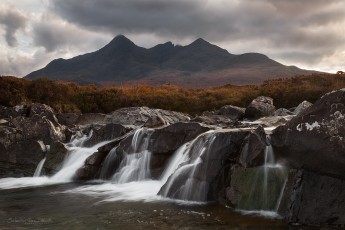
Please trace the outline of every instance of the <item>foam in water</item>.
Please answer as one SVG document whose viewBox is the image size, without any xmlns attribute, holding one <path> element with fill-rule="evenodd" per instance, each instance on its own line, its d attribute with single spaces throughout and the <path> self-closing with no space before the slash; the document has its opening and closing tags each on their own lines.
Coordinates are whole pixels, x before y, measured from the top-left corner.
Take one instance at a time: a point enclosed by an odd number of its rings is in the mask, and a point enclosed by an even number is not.
<svg viewBox="0 0 345 230">
<path fill-rule="evenodd" d="M 46 160 L 46 157 L 44 157 L 39 163 L 34 173 L 33 177 L 39 177 L 41 174 L 42 169 Z"/>
</svg>

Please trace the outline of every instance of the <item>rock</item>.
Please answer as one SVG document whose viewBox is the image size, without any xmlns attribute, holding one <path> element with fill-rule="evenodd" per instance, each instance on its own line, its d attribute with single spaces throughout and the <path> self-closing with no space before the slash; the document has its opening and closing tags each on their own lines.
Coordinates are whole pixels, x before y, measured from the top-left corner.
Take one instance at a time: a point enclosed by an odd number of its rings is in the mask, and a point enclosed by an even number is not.
<svg viewBox="0 0 345 230">
<path fill-rule="evenodd" d="M 308 225 L 327 225 L 344 226 L 345 222 L 345 182 L 344 180 L 324 175 L 317 174 L 306 170 L 291 170 L 289 173 L 288 179 L 278 211 L 278 213 L 286 219 L 290 223 Z"/>
<path fill-rule="evenodd" d="M 103 126 L 97 125 L 93 125 L 92 128 L 93 132 L 91 138 L 85 141 L 84 146 L 92 146 L 99 143 L 103 141 L 106 141 L 118 138 L 122 136 L 128 132 L 132 130 L 132 129 L 124 127 L 123 125 L 117 124 L 108 124 Z"/>
<path fill-rule="evenodd" d="M 272 131 L 272 142 L 277 158 L 281 158 L 288 165 L 293 168 L 303 168 L 324 174 L 334 175 L 345 178 L 345 90 L 337 90 L 324 96 L 320 99 L 312 106 L 302 113 L 290 120 L 285 126 L 281 126 Z"/>
<path fill-rule="evenodd" d="M 172 124 L 177 122 L 186 121 L 190 120 L 189 116 L 182 113 L 177 112 L 158 109 L 153 109 L 146 107 L 130 107 L 128 108 L 124 108 L 117 110 L 106 116 L 105 121 L 107 123 L 115 123 L 125 125 L 130 125 L 141 126 L 145 124 L 151 117 L 160 117 L 164 122 L 164 124 Z M 156 118 L 151 118 L 154 119 Z"/>
<path fill-rule="evenodd" d="M 100 176 L 100 172 L 105 159 L 118 144 L 123 140 L 127 138 L 133 134 L 131 133 L 126 133 L 126 134 L 118 138 L 117 138 L 111 142 L 104 145 L 98 148 L 98 151 L 94 153 L 86 159 L 83 166 L 77 170 L 75 179 L 80 180 L 89 180 L 97 178 Z M 119 163 L 116 159 L 114 163 L 110 162 L 112 165 L 112 170 L 109 172 L 104 173 L 104 174 L 101 179 L 107 179 L 114 174 L 118 167 L 119 167 Z M 120 163 L 123 158 L 121 155 Z"/>
<path fill-rule="evenodd" d="M 230 185 L 226 187 L 225 199 L 226 198 L 225 202 L 234 208 L 245 210 L 276 210 L 276 207 L 284 186 L 287 175 L 286 169 L 278 168 L 269 168 L 267 172 L 268 173 L 267 182 L 267 195 L 264 189 L 264 182 L 266 181 L 264 177 L 264 170 L 262 167 L 244 168 L 236 165 L 231 169 L 229 182 L 224 183 Z"/>
<path fill-rule="evenodd" d="M 252 101 L 246 109 L 245 112 L 245 117 L 250 119 L 263 117 L 267 116 L 271 116 L 273 115 L 275 111 L 275 107 L 273 104 L 273 99 L 269 97 L 259 96 Z"/>
<path fill-rule="evenodd" d="M 8 126 L 9 124 L 8 120 L 2 119 L 0 119 L 0 126 Z"/>
<path fill-rule="evenodd" d="M 245 113 L 245 110 L 247 109 L 239 107 L 230 105 L 226 105 L 222 107 L 215 113 L 228 117 L 233 120 L 238 120 L 243 118 Z"/>
<path fill-rule="evenodd" d="M 216 113 L 218 112 L 214 111 L 205 111 L 203 112 L 202 112 L 201 116 L 207 116 L 214 115 L 218 115 Z"/>
<path fill-rule="evenodd" d="M 154 115 L 152 116 L 145 122 L 144 127 L 150 128 L 154 128 L 167 125 L 169 124 L 164 120 L 164 118 L 159 115 Z"/>
<path fill-rule="evenodd" d="M 49 150 L 47 154 L 46 155 L 46 160 L 44 166 L 45 173 L 51 175 L 58 171 L 61 167 L 65 157 L 68 151 L 66 145 L 58 141 L 56 141 L 49 145 Z"/>
<path fill-rule="evenodd" d="M 29 177 L 33 176 L 38 163 L 42 160 L 48 150 L 46 148 L 42 141 L 24 140 L 13 143 L 6 147 L 0 142 L 0 177 L 22 177 L 24 176 Z"/>
<path fill-rule="evenodd" d="M 264 127 L 275 127 L 279 126 L 284 125 L 294 117 L 295 116 L 289 115 L 287 116 L 276 116 L 264 117 L 257 120 L 255 121 L 259 124 Z"/>
<path fill-rule="evenodd" d="M 97 113 L 87 113 L 85 114 L 81 114 L 78 118 L 76 122 L 77 125 L 83 125 L 98 124 L 102 124 L 113 123 L 111 122 L 106 122 L 105 120 L 106 116 L 105 114 Z"/>
<path fill-rule="evenodd" d="M 225 177 L 228 173 L 232 164 L 238 161 L 239 153 L 245 137 L 249 134 L 249 130 L 231 129 L 228 130 L 224 129 L 200 136 L 195 140 L 190 148 L 189 155 L 189 159 L 182 164 L 168 180 L 161 189 L 158 194 L 172 198 L 185 200 L 208 201 L 217 200 L 219 196 L 224 196 L 224 183 Z M 194 184 L 190 187 L 186 187 L 187 180 L 189 184 Z M 196 159 L 200 159 L 198 164 L 193 163 Z M 186 193 L 185 194 L 186 189 L 191 189 Z M 194 164 L 196 167 L 190 167 Z M 204 151 L 200 150 L 206 148 Z"/>
<path fill-rule="evenodd" d="M 167 162 L 175 151 L 183 144 L 192 140 L 199 135 L 211 129 L 198 123 L 189 122 L 189 123 L 179 122 L 163 128 L 154 130 L 150 137 L 150 141 L 148 146 L 148 150 L 152 153 L 151 162 L 151 168 L 152 174 L 154 178 L 158 178 L 161 174 L 166 166 Z"/>
<path fill-rule="evenodd" d="M 0 118 L 9 119 L 11 119 L 20 116 L 26 116 L 28 110 L 27 106 L 23 105 L 18 105 L 13 107 L 9 107 L 1 106 L 0 104 Z"/>
<path fill-rule="evenodd" d="M 106 157 L 108 153 L 109 152 L 95 152 L 85 160 L 84 166 L 83 166 L 77 170 L 76 175 L 76 179 L 79 180 L 89 180 L 94 179 L 99 175 L 99 171 L 102 163 Z"/>
<path fill-rule="evenodd" d="M 304 112 L 306 110 L 313 105 L 313 104 L 307 101 L 304 101 L 301 103 L 295 108 L 293 113 L 296 115 L 300 115 L 299 114 Z"/>
<path fill-rule="evenodd" d="M 245 137 L 243 145 L 240 154 L 239 159 L 239 163 L 244 167 L 252 167 L 259 166 L 264 164 L 264 156 L 266 147 L 268 143 L 266 143 L 266 137 L 265 130 L 261 127 L 263 126 L 259 126 L 258 128 L 253 131 L 252 131 Z"/>
<path fill-rule="evenodd" d="M 287 109 L 283 108 L 281 108 L 277 109 L 274 113 L 274 116 L 283 116 L 294 115 L 294 113 Z"/>
<path fill-rule="evenodd" d="M 72 113 L 59 113 L 57 114 L 56 115 L 57 119 L 60 124 L 70 127 L 72 127 L 77 124 L 80 114 Z"/>
<path fill-rule="evenodd" d="M 211 125 L 220 127 L 227 128 L 234 127 L 235 122 L 229 118 L 225 116 L 221 115 L 210 115 L 208 116 L 199 116 L 192 119 L 191 122 L 195 122 L 202 123 L 207 125 Z"/>
<path fill-rule="evenodd" d="M 27 116 L 27 117 L 41 119 L 47 119 L 52 122 L 55 127 L 60 126 L 54 112 L 52 108 L 47 105 L 43 104 L 36 103 L 32 103 L 28 109 Z"/>
<path fill-rule="evenodd" d="M 44 117 L 33 116 L 28 118 L 24 117 L 18 117 L 11 120 L 11 122 L 17 129 L 22 131 L 23 138 L 29 140 L 42 140 L 45 144 L 49 144 L 55 141 L 59 141 L 64 142 L 66 139 L 65 132 L 65 127 L 60 125 L 56 126 L 48 119 L 44 115 Z"/>
</svg>

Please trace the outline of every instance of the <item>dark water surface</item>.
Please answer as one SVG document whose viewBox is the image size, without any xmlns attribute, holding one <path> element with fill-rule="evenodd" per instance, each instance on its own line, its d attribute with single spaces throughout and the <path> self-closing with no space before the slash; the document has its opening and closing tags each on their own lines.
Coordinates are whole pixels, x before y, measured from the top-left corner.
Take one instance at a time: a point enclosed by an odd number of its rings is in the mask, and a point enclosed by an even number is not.
<svg viewBox="0 0 345 230">
<path fill-rule="evenodd" d="M 206 204 L 202 205 L 194 204 L 179 204 L 174 202 L 158 201 L 147 202 L 131 201 L 118 201 L 102 202 L 102 196 L 91 196 L 75 193 L 64 193 L 64 191 L 76 188 L 81 185 L 73 184 L 62 184 L 47 186 L 16 189 L 0 190 L 0 229 L 285 229 L 289 227 L 281 220 L 254 216 L 243 215 L 228 208 L 214 204 Z"/>
</svg>

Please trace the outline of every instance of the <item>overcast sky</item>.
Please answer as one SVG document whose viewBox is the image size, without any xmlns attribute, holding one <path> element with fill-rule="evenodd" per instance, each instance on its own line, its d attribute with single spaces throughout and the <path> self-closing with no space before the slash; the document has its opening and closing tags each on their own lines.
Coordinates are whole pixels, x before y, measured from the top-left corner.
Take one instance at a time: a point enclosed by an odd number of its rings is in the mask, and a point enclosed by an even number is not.
<svg viewBox="0 0 345 230">
<path fill-rule="evenodd" d="M 122 34 L 126 36 L 138 45 L 148 48 L 160 43 L 170 41 L 176 44 L 186 45 L 200 37 L 227 50 L 231 53 L 238 54 L 248 52 L 260 52 L 286 65 L 295 65 L 302 68 L 333 72 L 340 70 L 345 70 L 345 0 L 17 0 L 0 0 L 0 75 L 7 75 L 24 76 L 32 71 L 43 67 L 52 60 L 60 57 L 67 58 L 88 52 L 94 51 L 102 47 L 118 34 Z"/>
</svg>

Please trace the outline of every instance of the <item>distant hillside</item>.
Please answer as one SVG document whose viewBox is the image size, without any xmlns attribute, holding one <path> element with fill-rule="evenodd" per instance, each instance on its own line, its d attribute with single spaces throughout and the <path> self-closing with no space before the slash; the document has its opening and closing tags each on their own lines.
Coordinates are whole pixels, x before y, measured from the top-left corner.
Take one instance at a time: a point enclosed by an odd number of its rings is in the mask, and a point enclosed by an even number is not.
<svg viewBox="0 0 345 230">
<path fill-rule="evenodd" d="M 227 51 L 200 38 L 186 46 L 174 45 L 170 42 L 158 45 L 149 49 L 143 48 L 136 45 L 122 34 L 114 38 L 109 44 L 95 52 L 77 56 L 70 59 L 56 59 L 49 63 L 46 67 L 28 74 L 25 78 L 32 79 L 46 77 L 50 79 L 72 81 L 80 84 L 93 83 L 105 85 L 110 83 L 133 84 L 144 83 L 152 85 L 159 85 L 168 83 L 182 86 L 193 87 L 219 86 L 226 84 L 258 84 L 268 79 L 287 77 L 291 77 L 297 75 L 307 75 L 312 73 L 312 71 L 303 70 L 293 66 L 285 66 L 273 60 L 262 54 L 256 53 L 249 53 L 238 55 L 231 54 Z"/>
</svg>

